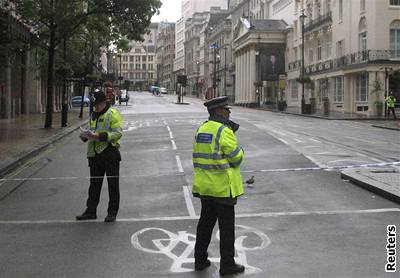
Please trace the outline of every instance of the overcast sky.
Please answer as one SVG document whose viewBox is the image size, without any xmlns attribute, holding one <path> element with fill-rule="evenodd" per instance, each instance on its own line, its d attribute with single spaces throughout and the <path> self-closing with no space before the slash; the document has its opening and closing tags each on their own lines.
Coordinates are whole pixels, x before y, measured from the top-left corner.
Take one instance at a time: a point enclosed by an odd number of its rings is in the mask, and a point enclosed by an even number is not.
<svg viewBox="0 0 400 278">
<path fill-rule="evenodd" d="M 181 12 L 181 0 L 161 0 L 162 4 L 161 8 L 160 9 L 160 14 L 158 15 L 153 16 L 152 20 L 150 21 L 155 22 L 159 22 L 165 19 L 169 22 L 175 22 L 180 18 Z"/>
</svg>

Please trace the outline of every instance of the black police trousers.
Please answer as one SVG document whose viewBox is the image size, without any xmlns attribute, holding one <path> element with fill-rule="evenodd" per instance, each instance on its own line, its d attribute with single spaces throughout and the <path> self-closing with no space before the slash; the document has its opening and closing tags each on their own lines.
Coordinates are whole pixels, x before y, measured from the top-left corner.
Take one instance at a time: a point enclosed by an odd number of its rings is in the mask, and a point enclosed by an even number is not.
<svg viewBox="0 0 400 278">
<path fill-rule="evenodd" d="M 98 156 L 100 157 L 91 158 L 89 159 L 90 175 L 90 184 L 88 197 L 87 202 L 87 211 L 90 213 L 96 213 L 96 210 L 99 203 L 101 190 L 103 182 L 104 176 L 105 174 L 107 176 L 108 188 L 109 195 L 108 214 L 117 215 L 119 208 L 120 197 L 119 186 L 119 179 L 120 159 L 111 158 L 106 156 Z"/>
<path fill-rule="evenodd" d="M 235 230 L 235 218 L 234 205 L 227 205 L 218 203 L 218 201 L 206 199 L 201 199 L 201 213 L 197 228 L 195 250 L 195 262 L 202 263 L 207 260 L 208 256 L 207 250 L 211 240 L 212 232 L 217 220 L 218 222 L 220 233 L 220 257 L 221 255 L 220 268 L 229 267 L 235 264 L 234 258 L 235 250 L 234 252 Z"/>
</svg>

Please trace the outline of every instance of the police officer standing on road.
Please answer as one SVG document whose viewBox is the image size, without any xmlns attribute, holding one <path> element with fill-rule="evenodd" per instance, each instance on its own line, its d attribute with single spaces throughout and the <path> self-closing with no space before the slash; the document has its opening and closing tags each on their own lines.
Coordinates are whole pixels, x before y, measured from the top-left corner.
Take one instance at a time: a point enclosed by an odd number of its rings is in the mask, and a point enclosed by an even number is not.
<svg viewBox="0 0 400 278">
<path fill-rule="evenodd" d="M 88 220 L 97 218 L 96 212 L 99 201 L 104 175 L 107 174 L 109 196 L 108 213 L 105 222 L 111 222 L 115 221 L 119 208 L 120 197 L 119 188 L 119 173 L 121 157 L 119 150 L 120 144 L 120 139 L 122 135 L 122 118 L 120 112 L 116 109 L 110 107 L 105 94 L 101 91 L 96 91 L 93 95 L 93 103 L 95 110 L 91 115 L 89 126 L 89 130 L 81 132 L 80 137 L 84 142 L 88 142 L 87 154 L 90 170 L 90 184 L 87 202 L 87 207 L 83 214 L 76 217 L 77 220 Z"/>
<path fill-rule="evenodd" d="M 207 108 L 209 113 L 209 120 L 205 122 L 198 128 L 193 145 L 193 159 L 194 169 L 193 196 L 201 198 L 201 213 L 197 228 L 195 251 L 195 270 L 200 271 L 210 266 L 211 262 L 208 258 L 207 250 L 211 239 L 213 229 L 217 220 L 220 232 L 220 275 L 233 274 L 244 272 L 244 266 L 235 263 L 234 256 L 235 252 L 234 248 L 235 236 L 235 217 L 234 206 L 237 201 L 237 197 L 243 194 L 242 178 L 240 172 L 240 165 L 243 161 L 244 155 L 242 148 L 237 145 L 237 140 L 234 132 L 238 131 L 239 125 L 229 120 L 230 110 L 231 106 L 228 106 L 228 98 L 226 96 L 214 98 L 204 103 Z"/>
<path fill-rule="evenodd" d="M 389 95 L 385 100 L 387 104 L 388 110 L 388 118 L 390 118 L 390 112 L 392 112 L 394 118 L 396 121 L 395 107 L 396 99 L 393 95 L 393 93 L 394 92 L 390 91 Z"/>
</svg>

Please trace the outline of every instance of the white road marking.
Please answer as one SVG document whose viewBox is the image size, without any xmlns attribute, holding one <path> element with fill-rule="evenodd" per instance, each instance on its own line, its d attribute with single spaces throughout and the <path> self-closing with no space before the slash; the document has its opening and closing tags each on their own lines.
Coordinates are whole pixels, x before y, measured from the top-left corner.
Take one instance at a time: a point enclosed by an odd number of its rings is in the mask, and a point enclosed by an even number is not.
<svg viewBox="0 0 400 278">
<path fill-rule="evenodd" d="M 184 172 L 181 162 L 180 158 L 177 154 L 176 156 L 176 160 L 179 171 L 179 172 L 183 173 Z"/>
<path fill-rule="evenodd" d="M 289 143 L 285 140 L 281 138 L 277 137 L 277 139 L 287 145 L 289 145 Z"/>
<path fill-rule="evenodd" d="M 313 167 L 293 168 L 267 169 L 255 170 L 243 170 L 240 172 L 245 173 L 270 172 L 285 172 L 298 171 L 321 170 L 339 170 L 351 168 L 357 168 L 380 167 L 389 166 L 393 167 L 400 166 L 400 161 L 395 162 L 384 162 L 378 163 L 360 164 L 348 165 L 326 166 Z M 90 176 L 81 177 L 83 176 L 67 176 L 65 177 L 59 177 L 37 178 L 28 177 L 24 178 L 6 178 L 0 179 L 1 184 L 7 181 L 35 181 L 58 180 L 63 180 L 86 179 L 90 179 Z M 184 176 L 182 165 L 181 166 L 179 156 L 175 156 L 177 157 L 177 162 L 178 168 L 182 169 L 182 172 L 178 173 L 174 172 L 169 172 L 161 173 L 157 175 L 151 175 L 147 174 L 143 175 L 122 175 L 118 177 L 121 179 L 156 177 L 179 176 Z M 312 160 L 312 157 L 306 157 Z M 190 183 L 186 180 L 187 184 Z M 110 176 L 111 178 L 115 176 Z M 103 178 L 102 176 L 98 178 Z M 179 165 L 178 163 L 179 159 Z"/>
<path fill-rule="evenodd" d="M 369 140 L 364 140 L 359 138 L 347 136 L 344 137 L 352 140 L 359 141 L 363 142 L 368 143 L 376 144 L 378 142 Z"/>
<path fill-rule="evenodd" d="M 358 214 L 390 213 L 393 212 L 400 213 L 400 208 L 384 208 L 380 209 L 352 210 L 344 210 L 322 211 L 303 211 L 281 212 L 248 213 L 242 214 L 235 214 L 237 218 L 269 217 L 292 216 L 298 216 L 321 215 L 335 215 Z M 12 224 L 10 225 L 37 224 L 66 224 L 70 223 L 81 224 L 85 222 L 104 222 L 104 219 L 98 219 L 96 220 L 85 221 L 67 220 L 1 220 L 0 224 L 5 225 Z M 193 217 L 191 216 L 165 216 L 167 217 L 129 218 L 117 218 L 117 222 L 136 222 L 159 221 L 170 221 L 193 220 L 197 220 L 198 216 Z"/>
<path fill-rule="evenodd" d="M 183 186 L 183 190 L 184 194 L 185 202 L 188 210 L 189 216 L 194 217 L 196 217 L 196 215 L 194 207 L 191 196 L 189 191 L 189 187 L 187 186 Z"/>
<path fill-rule="evenodd" d="M 175 150 L 177 149 L 176 145 L 174 140 L 171 140 L 172 145 L 172 149 Z"/>
<path fill-rule="evenodd" d="M 173 135 L 171 130 L 169 126 L 167 126 L 167 129 L 169 133 L 170 138 L 173 139 Z"/>
<path fill-rule="evenodd" d="M 310 140 L 314 142 L 320 143 L 322 142 L 318 140 L 313 138 L 310 138 Z"/>
<path fill-rule="evenodd" d="M 192 268 L 182 267 L 186 264 L 194 262 L 194 258 L 190 257 L 193 253 L 195 245 L 196 235 L 189 233 L 186 231 L 179 231 L 176 233 L 157 227 L 149 227 L 135 232 L 131 237 L 131 243 L 133 247 L 141 251 L 154 254 L 164 255 L 173 261 L 170 268 L 171 272 L 176 273 L 193 272 Z M 271 242 L 270 238 L 264 233 L 257 229 L 242 225 L 235 225 L 236 229 L 240 230 L 241 235 L 236 238 L 234 245 L 238 256 L 234 258 L 236 262 L 245 266 L 246 270 L 246 274 L 252 274 L 261 272 L 263 270 L 248 264 L 246 253 L 250 251 L 258 250 L 266 248 Z M 256 237 L 255 241 L 259 244 L 256 245 L 246 246 L 245 238 Z M 210 256 L 209 260 L 216 263 L 220 261 L 220 257 L 214 257 Z M 220 235 L 218 231 L 215 236 L 218 241 L 220 240 Z M 160 238 L 154 238 L 154 234 L 163 234 Z M 142 235 L 149 232 L 150 239 L 146 236 Z M 142 240 L 149 241 L 144 244 L 141 243 Z M 179 245 L 178 250 L 174 248 Z"/>
<path fill-rule="evenodd" d="M 371 160 L 379 163 L 383 163 L 385 162 L 381 160 L 376 158 L 370 157 L 369 158 Z"/>
<path fill-rule="evenodd" d="M 312 162 L 322 168 L 326 168 L 326 165 L 323 163 L 318 162 L 314 157 L 307 155 L 305 155 L 305 157 L 312 161 Z"/>
</svg>

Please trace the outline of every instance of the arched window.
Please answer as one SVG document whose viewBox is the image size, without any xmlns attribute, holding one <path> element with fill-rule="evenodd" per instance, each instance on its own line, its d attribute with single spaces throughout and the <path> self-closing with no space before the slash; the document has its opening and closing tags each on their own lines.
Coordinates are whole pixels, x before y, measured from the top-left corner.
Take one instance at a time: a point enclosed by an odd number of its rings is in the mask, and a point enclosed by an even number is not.
<svg viewBox="0 0 400 278">
<path fill-rule="evenodd" d="M 360 19 L 359 26 L 359 49 L 360 51 L 364 51 L 367 50 L 367 25 L 365 17 L 363 17 Z"/>
<path fill-rule="evenodd" d="M 390 26 L 390 45 L 391 57 L 394 58 L 400 58 L 400 20 L 396 20 L 392 22 Z"/>
</svg>

